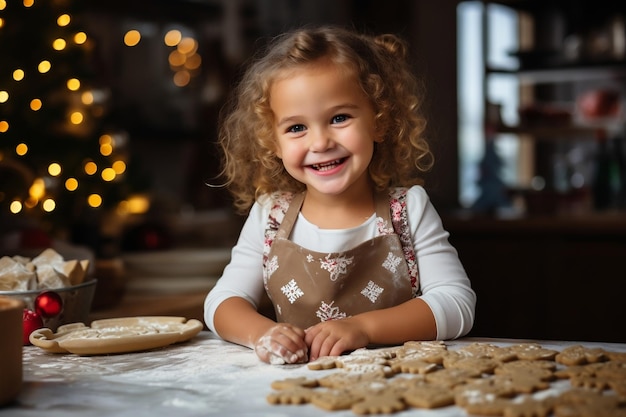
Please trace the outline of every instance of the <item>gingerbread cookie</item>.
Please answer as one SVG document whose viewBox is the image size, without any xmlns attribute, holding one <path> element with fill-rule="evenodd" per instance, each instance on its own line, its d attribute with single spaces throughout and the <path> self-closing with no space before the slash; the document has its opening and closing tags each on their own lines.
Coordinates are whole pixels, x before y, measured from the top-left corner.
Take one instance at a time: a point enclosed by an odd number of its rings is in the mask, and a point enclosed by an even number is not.
<svg viewBox="0 0 626 417">
<path fill-rule="evenodd" d="M 626 363 L 626 352 L 616 352 L 608 351 L 606 352 L 605 353 L 607 357 L 608 357 L 610 361 L 617 362 Z"/>
<path fill-rule="evenodd" d="M 514 374 L 518 375 L 525 374 L 531 376 L 537 377 L 545 381 L 551 381 L 555 379 L 554 371 L 556 370 L 556 364 L 553 362 L 541 360 L 537 361 L 520 360 L 516 361 L 508 362 L 500 365 L 493 370 L 496 375 L 505 375 Z"/>
<path fill-rule="evenodd" d="M 397 393 L 403 394 L 409 390 L 422 387 L 427 384 L 426 380 L 423 374 L 401 374 L 401 375 L 388 380 L 387 385 L 388 389 Z"/>
<path fill-rule="evenodd" d="M 298 377 L 294 378 L 289 378 L 272 382 L 271 387 L 276 390 L 281 390 L 298 387 L 302 387 L 313 388 L 318 386 L 318 381 L 315 379 L 311 379 L 304 377 Z"/>
<path fill-rule="evenodd" d="M 578 388 L 563 392 L 555 398 L 554 413 L 556 417 L 575 416 L 591 417 L 608 416 L 622 416 L 626 415 L 625 403 L 623 398 L 615 395 L 606 395 L 597 391 Z"/>
<path fill-rule="evenodd" d="M 348 355 L 322 358 L 309 364 L 309 369 L 316 370 L 337 368 L 336 372 L 316 379 L 303 377 L 288 378 L 271 383 L 275 391 L 266 398 L 272 404 L 311 404 L 327 411 L 351 409 L 354 414 L 396 413 L 410 407 L 429 409 L 456 405 L 471 414 L 511 417 L 575 417 L 626 416 L 626 362 L 624 356 L 613 352 L 576 345 L 558 352 L 535 343 L 522 343 L 506 347 L 477 343 L 473 343 L 456 350 L 450 350 L 441 342 L 408 342 L 398 348 L 358 349 Z M 539 393 L 552 387 L 556 389 Z"/>
<path fill-rule="evenodd" d="M 413 387 L 406 390 L 402 397 L 406 403 L 412 407 L 430 409 L 448 406 L 454 404 L 454 395 L 447 387 L 427 384 L 422 384 Z"/>
<path fill-rule="evenodd" d="M 478 379 L 470 380 L 465 384 L 457 386 L 453 389 L 454 394 L 455 404 L 459 406 L 464 407 L 471 403 L 488 402 L 494 399 L 506 399 L 511 398 L 516 395 L 516 393 L 509 384 L 505 383 L 493 378 L 486 379 Z"/>
<path fill-rule="evenodd" d="M 604 350 L 599 348 L 591 349 L 592 348 L 587 348 L 581 345 L 576 345 L 565 348 L 555 356 L 555 361 L 565 365 L 580 365 L 590 363 L 595 363 L 604 361 L 608 359 Z"/>
<path fill-rule="evenodd" d="M 608 381 L 609 388 L 613 390 L 616 394 L 626 398 L 626 379 L 612 379 Z"/>
<path fill-rule="evenodd" d="M 349 356 L 356 357 L 381 358 L 386 360 L 395 358 L 397 353 L 398 347 L 393 347 L 391 348 L 363 348 L 357 349 L 351 352 Z"/>
<path fill-rule="evenodd" d="M 443 364 L 443 358 L 447 351 L 447 347 L 443 342 L 437 341 L 416 341 L 414 342 L 406 342 L 401 348 L 396 351 L 396 357 L 404 359 L 418 359 L 437 364 Z"/>
<path fill-rule="evenodd" d="M 509 362 L 518 359 L 514 351 L 508 348 L 504 348 L 488 343 L 481 343 L 476 342 L 463 347 L 457 351 L 459 353 L 465 356 L 491 358 L 500 362 Z"/>
<path fill-rule="evenodd" d="M 604 377 L 584 375 L 578 375 L 570 378 L 570 382 L 572 387 L 581 388 L 587 388 L 585 389 L 601 392 L 609 388 L 610 379 Z"/>
<path fill-rule="evenodd" d="M 555 375 L 560 378 L 569 378 L 570 382 L 573 387 L 586 388 L 601 391 L 607 389 L 611 389 L 620 395 L 626 395 L 626 364 L 619 362 L 608 361 L 583 365 L 570 366 L 556 371 Z"/>
<path fill-rule="evenodd" d="M 555 400 L 550 397 L 543 399 L 536 399 L 530 396 L 526 396 L 516 401 L 511 401 L 503 408 L 503 417 L 549 417 L 554 409 Z"/>
<path fill-rule="evenodd" d="M 591 367 L 584 365 L 574 365 L 554 371 L 554 377 L 561 379 L 568 379 L 572 377 L 588 375 L 586 376 L 594 376 L 596 371 Z"/>
<path fill-rule="evenodd" d="M 475 391 L 462 396 L 455 395 L 455 401 L 456 405 L 464 409 L 468 414 L 477 415 L 501 416 L 506 408 L 512 402 L 507 398 L 501 397 L 491 394 L 485 394 L 479 391 Z"/>
<path fill-rule="evenodd" d="M 363 395 L 347 390 L 330 389 L 318 392 L 314 394 L 310 401 L 314 405 L 325 410 L 330 411 L 350 409 L 355 404 L 363 399 Z"/>
<path fill-rule="evenodd" d="M 438 365 L 434 363 L 428 362 L 422 359 L 399 359 L 391 363 L 391 369 L 395 372 L 399 373 L 422 374 L 433 372 L 438 369 Z"/>
<path fill-rule="evenodd" d="M 605 377 L 614 380 L 626 380 L 626 363 L 618 362 L 612 362 L 603 362 L 603 363 L 587 365 L 589 369 L 593 370 L 595 375 Z"/>
<path fill-rule="evenodd" d="M 450 388 L 467 383 L 469 380 L 477 378 L 481 376 L 479 372 L 463 369 L 442 369 L 435 372 L 426 374 L 425 377 L 426 381 L 430 383 Z"/>
<path fill-rule="evenodd" d="M 350 391 L 364 397 L 386 393 L 391 393 L 396 391 L 390 390 L 386 379 L 377 380 L 363 380 L 351 386 L 346 388 Z"/>
<path fill-rule="evenodd" d="M 505 384 L 518 394 L 529 394 L 550 388 L 550 383 L 542 378 L 539 374 L 519 373 L 512 372 L 512 373 L 496 375 L 493 379 L 501 384 Z"/>
<path fill-rule="evenodd" d="M 493 374 L 495 369 L 500 363 L 493 359 L 485 357 L 463 357 L 445 356 L 443 364 L 444 368 L 464 369 L 476 372 L 482 374 Z"/>
<path fill-rule="evenodd" d="M 524 343 L 516 345 L 509 347 L 510 351 L 514 353 L 519 360 L 536 361 L 544 360 L 547 361 L 552 361 L 559 352 L 555 350 L 543 348 L 541 345 L 534 343 Z"/>
<path fill-rule="evenodd" d="M 360 373 L 338 372 L 333 373 L 317 379 L 319 386 L 329 388 L 342 389 L 348 386 L 354 386 L 362 382 L 383 381 L 387 378 L 377 373 Z"/>
<path fill-rule="evenodd" d="M 337 364 L 338 356 L 326 356 L 317 359 L 314 361 L 307 363 L 307 367 L 312 370 L 323 370 L 336 368 Z"/>
<path fill-rule="evenodd" d="M 302 404 L 309 403 L 316 392 L 312 388 L 296 387 L 286 389 L 272 392 L 266 398 L 268 403 L 276 405 L 281 404 Z"/>
<path fill-rule="evenodd" d="M 337 358 L 336 362 L 336 366 L 345 370 L 345 371 L 357 373 L 377 373 L 383 376 L 389 376 L 393 375 L 393 371 L 389 365 L 389 362 L 387 358 L 383 356 L 360 354 L 354 355 L 347 355 Z"/>
<path fill-rule="evenodd" d="M 380 414 L 388 414 L 404 410 L 407 408 L 406 404 L 398 395 L 386 393 L 374 395 L 364 399 L 363 400 L 352 405 L 351 409 L 354 413 L 359 415 Z"/>
</svg>

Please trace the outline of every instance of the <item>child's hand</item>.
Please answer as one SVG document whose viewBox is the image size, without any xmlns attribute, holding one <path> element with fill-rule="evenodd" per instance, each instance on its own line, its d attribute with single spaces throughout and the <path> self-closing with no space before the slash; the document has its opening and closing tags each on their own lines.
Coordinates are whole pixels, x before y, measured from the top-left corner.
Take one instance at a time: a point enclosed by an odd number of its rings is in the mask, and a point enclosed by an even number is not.
<svg viewBox="0 0 626 417">
<path fill-rule="evenodd" d="M 304 340 L 304 331 L 297 327 L 284 323 L 279 323 L 268 330 L 264 335 L 259 338 L 255 344 L 254 349 L 258 357 L 264 362 L 274 364 L 283 364 L 304 363 L 308 361 L 308 351 L 307 346 Z"/>
<path fill-rule="evenodd" d="M 366 346 L 369 342 L 369 337 L 361 327 L 354 321 L 349 318 L 345 319 L 327 321 L 314 325 L 306 330 L 305 340 L 309 348 L 309 359 L 314 360 L 323 356 L 337 356 L 348 350 L 352 350 Z"/>
</svg>

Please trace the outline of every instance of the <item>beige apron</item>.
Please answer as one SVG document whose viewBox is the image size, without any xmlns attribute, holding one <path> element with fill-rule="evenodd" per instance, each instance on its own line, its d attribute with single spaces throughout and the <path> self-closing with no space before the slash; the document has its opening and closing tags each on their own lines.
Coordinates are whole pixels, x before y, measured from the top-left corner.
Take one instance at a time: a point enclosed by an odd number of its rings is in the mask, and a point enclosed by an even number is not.
<svg viewBox="0 0 626 417">
<path fill-rule="evenodd" d="M 268 295 L 273 303 L 278 322 L 287 322 L 305 328 L 320 322 L 348 317 L 364 312 L 395 306 L 412 298 L 414 294 L 400 238 L 394 231 L 390 217 L 390 201 L 383 193 L 376 197 L 376 211 L 378 235 L 350 250 L 339 253 L 323 253 L 312 251 L 295 244 L 288 239 L 304 200 L 304 192 L 294 196 L 277 231 L 266 258 L 265 275 L 265 284 Z"/>
</svg>

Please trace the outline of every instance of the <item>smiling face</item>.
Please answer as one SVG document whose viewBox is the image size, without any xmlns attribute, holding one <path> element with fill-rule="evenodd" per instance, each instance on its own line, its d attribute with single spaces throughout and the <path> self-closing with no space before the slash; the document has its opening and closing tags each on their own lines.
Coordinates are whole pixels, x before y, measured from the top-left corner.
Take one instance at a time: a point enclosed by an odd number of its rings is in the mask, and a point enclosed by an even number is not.
<svg viewBox="0 0 626 417">
<path fill-rule="evenodd" d="M 270 106 L 274 115 L 274 126 L 277 139 L 277 154 L 292 177 L 306 185 L 308 192 L 336 196 L 347 196 L 370 190 L 368 167 L 373 155 L 374 143 L 377 139 L 374 122 L 374 111 L 370 102 L 352 74 L 327 61 L 323 61 L 288 73 L 274 82 L 270 90 Z"/>
</svg>

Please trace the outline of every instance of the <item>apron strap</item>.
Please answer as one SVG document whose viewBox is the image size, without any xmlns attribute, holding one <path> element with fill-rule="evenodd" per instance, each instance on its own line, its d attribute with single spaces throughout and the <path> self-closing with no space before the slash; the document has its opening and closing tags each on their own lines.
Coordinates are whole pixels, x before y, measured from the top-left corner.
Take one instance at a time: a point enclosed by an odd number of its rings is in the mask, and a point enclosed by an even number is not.
<svg viewBox="0 0 626 417">
<path fill-rule="evenodd" d="M 276 239 L 288 239 L 290 233 L 294 225 L 300 211 L 305 196 L 305 192 L 300 192 L 302 193 L 295 194 L 280 225 L 276 235 Z"/>
<path fill-rule="evenodd" d="M 376 213 L 377 217 L 380 217 L 387 222 L 387 225 L 391 226 L 392 224 L 390 210 L 389 196 L 387 191 L 376 192 L 375 199 L 375 205 Z"/>
</svg>

